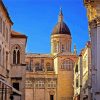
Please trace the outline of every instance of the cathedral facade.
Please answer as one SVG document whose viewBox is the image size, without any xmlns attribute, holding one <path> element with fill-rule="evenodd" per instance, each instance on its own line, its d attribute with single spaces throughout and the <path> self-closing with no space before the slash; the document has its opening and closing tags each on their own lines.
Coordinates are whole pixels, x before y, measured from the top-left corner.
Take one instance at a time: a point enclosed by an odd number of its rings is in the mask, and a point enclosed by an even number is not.
<svg viewBox="0 0 100 100">
<path fill-rule="evenodd" d="M 64 22 L 63 19 L 63 14 L 61 9 L 60 11 L 58 21 L 56 25 L 53 30 L 52 34 L 51 35 L 51 53 L 49 54 L 35 54 L 29 53 L 31 54 L 26 54 L 25 61 L 27 65 L 26 75 L 25 92 L 25 100 L 62 100 L 73 100 L 73 92 L 74 94 L 73 87 L 73 80 L 74 76 L 73 71 L 74 64 L 77 57 L 76 58 L 76 54 L 72 53 L 71 50 L 71 39 L 72 39 L 70 31 L 68 27 Z"/>
</svg>

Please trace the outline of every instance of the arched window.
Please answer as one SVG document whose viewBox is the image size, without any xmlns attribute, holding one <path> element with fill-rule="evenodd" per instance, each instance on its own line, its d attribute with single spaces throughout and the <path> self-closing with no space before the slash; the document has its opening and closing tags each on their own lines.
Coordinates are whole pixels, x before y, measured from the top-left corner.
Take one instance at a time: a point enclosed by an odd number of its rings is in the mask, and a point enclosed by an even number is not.
<svg viewBox="0 0 100 100">
<path fill-rule="evenodd" d="M 69 60 L 64 60 L 61 66 L 61 70 L 62 69 L 69 71 L 72 71 L 73 69 L 73 61 L 68 59 Z"/>
<path fill-rule="evenodd" d="M 17 54 L 17 64 L 20 64 L 20 51 L 18 49 Z"/>
<path fill-rule="evenodd" d="M 20 64 L 20 49 L 17 45 L 13 51 L 13 64 Z"/>
<path fill-rule="evenodd" d="M 53 71 L 53 68 L 49 62 L 46 64 L 47 71 Z"/>
<path fill-rule="evenodd" d="M 37 62 L 35 65 L 35 71 L 42 71 L 42 66 Z"/>
<path fill-rule="evenodd" d="M 62 45 L 61 51 L 64 52 L 65 50 L 64 49 L 64 45 Z"/>
<path fill-rule="evenodd" d="M 58 52 L 58 46 L 56 42 L 54 44 L 54 53 Z"/>
<path fill-rule="evenodd" d="M 14 49 L 13 54 L 13 64 L 16 64 L 16 51 Z"/>
</svg>

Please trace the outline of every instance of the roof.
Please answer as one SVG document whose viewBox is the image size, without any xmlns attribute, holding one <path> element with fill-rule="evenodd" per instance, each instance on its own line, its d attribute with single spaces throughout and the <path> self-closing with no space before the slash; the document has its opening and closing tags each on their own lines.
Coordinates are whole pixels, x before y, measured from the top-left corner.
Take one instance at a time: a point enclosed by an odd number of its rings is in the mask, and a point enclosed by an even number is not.
<svg viewBox="0 0 100 100">
<path fill-rule="evenodd" d="M 12 30 L 11 33 L 11 37 L 14 38 L 27 38 L 27 36 L 18 32 L 16 32 Z"/>
<path fill-rule="evenodd" d="M 63 16 L 62 9 L 60 9 L 59 18 L 58 17 L 58 22 L 55 26 L 52 32 L 52 35 L 57 34 L 64 34 L 71 35 L 70 31 L 68 27 L 64 22 L 63 20 Z"/>
<path fill-rule="evenodd" d="M 52 35 L 57 34 L 64 34 L 71 35 L 70 31 L 67 25 L 63 22 L 58 22 L 54 28 L 52 34 Z"/>
<path fill-rule="evenodd" d="M 6 14 L 6 15 L 13 26 L 13 23 L 11 19 L 7 10 L 3 2 L 1 1 L 3 0 L 0 0 L 0 4 L 3 8 Z"/>
<path fill-rule="evenodd" d="M 48 54 L 44 54 L 32 53 L 28 53 L 27 52 L 26 57 L 33 57 L 42 58 L 40 57 L 45 58 L 52 58 L 52 55 Z"/>
</svg>

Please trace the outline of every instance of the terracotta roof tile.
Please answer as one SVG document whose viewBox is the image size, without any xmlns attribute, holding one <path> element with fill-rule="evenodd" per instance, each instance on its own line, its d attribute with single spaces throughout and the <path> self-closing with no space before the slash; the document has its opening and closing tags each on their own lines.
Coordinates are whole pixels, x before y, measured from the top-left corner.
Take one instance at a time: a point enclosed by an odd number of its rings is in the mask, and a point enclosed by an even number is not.
<svg viewBox="0 0 100 100">
<path fill-rule="evenodd" d="M 18 38 L 27 38 L 27 36 L 18 32 L 16 32 L 13 30 L 12 29 L 11 36 L 11 37 Z"/>
</svg>

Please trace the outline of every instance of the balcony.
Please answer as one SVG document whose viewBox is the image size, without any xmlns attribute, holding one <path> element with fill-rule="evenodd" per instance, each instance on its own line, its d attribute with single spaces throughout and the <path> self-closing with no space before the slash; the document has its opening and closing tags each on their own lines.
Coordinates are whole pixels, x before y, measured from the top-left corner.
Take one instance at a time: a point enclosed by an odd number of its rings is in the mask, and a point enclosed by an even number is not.
<svg viewBox="0 0 100 100">
<path fill-rule="evenodd" d="M 54 71 L 54 68 L 52 67 L 47 67 L 47 71 Z"/>
<path fill-rule="evenodd" d="M 36 67 L 35 70 L 36 72 L 41 71 L 43 71 L 43 67 L 39 66 L 40 67 Z"/>
<path fill-rule="evenodd" d="M 42 66 L 26 66 L 26 70 L 29 72 L 47 72 L 45 71 L 50 72 L 54 71 L 54 68 L 50 66 L 49 67 L 45 66 L 46 67 Z"/>
</svg>

